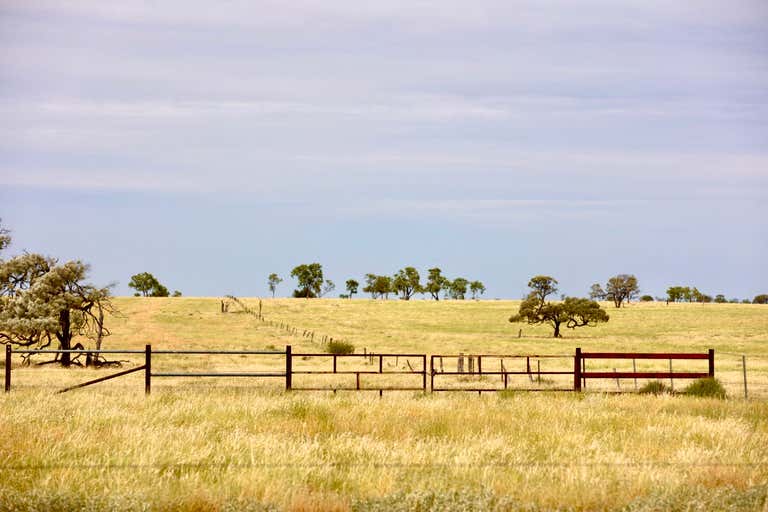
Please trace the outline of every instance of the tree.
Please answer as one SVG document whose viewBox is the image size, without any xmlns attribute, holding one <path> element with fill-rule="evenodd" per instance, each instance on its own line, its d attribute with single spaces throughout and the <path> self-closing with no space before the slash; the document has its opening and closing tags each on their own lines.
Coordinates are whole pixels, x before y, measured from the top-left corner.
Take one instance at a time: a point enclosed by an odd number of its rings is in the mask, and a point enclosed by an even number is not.
<svg viewBox="0 0 768 512">
<path fill-rule="evenodd" d="M 472 295 L 472 299 L 476 299 L 478 294 L 483 295 L 486 290 L 482 282 L 478 281 L 472 281 L 469 285 Z"/>
<path fill-rule="evenodd" d="M 167 288 L 158 281 L 151 273 L 145 272 L 131 276 L 128 286 L 138 291 L 136 295 L 140 294 L 145 297 L 168 297 L 170 294 Z"/>
<path fill-rule="evenodd" d="M 583 298 L 566 297 L 561 303 L 546 302 L 546 297 L 557 292 L 556 280 L 548 276 L 536 276 L 528 282 L 531 291 L 525 300 L 521 303 L 518 314 L 510 317 L 509 321 L 515 323 L 524 321 L 530 324 L 550 324 L 554 329 L 553 337 L 557 338 L 562 337 L 560 331 L 562 325 L 572 329 L 579 327 L 598 324 L 609 320 L 609 316 L 596 301 Z"/>
<path fill-rule="evenodd" d="M 672 286 L 667 289 L 667 297 L 670 302 L 684 302 L 682 301 L 690 302 L 692 297 L 692 290 L 688 287 L 676 286 Z"/>
<path fill-rule="evenodd" d="M 754 304 L 768 304 L 768 294 L 762 294 L 755 296 L 752 302 Z"/>
<path fill-rule="evenodd" d="M 637 278 L 633 275 L 624 274 L 620 274 L 609 279 L 606 286 L 605 298 L 614 302 L 615 307 L 619 308 L 625 300 L 628 302 L 639 294 L 639 290 Z"/>
<path fill-rule="evenodd" d="M 366 274 L 366 286 L 363 288 L 363 292 L 370 293 L 372 298 L 375 299 L 380 297 L 388 300 L 388 295 L 392 290 L 392 279 L 388 276 L 384 276 L 373 274 Z"/>
<path fill-rule="evenodd" d="M 348 292 L 348 297 L 351 299 L 353 295 L 357 293 L 358 291 L 359 284 L 355 279 L 350 279 L 346 281 L 346 289 Z"/>
<path fill-rule="evenodd" d="M 150 296 L 153 290 L 159 283 L 153 275 L 147 272 L 143 272 L 138 274 L 131 276 L 128 286 L 134 289 L 143 296 L 146 297 Z"/>
<path fill-rule="evenodd" d="M 276 288 L 283 280 L 275 273 L 271 273 L 268 277 L 268 286 L 273 298 L 275 297 Z"/>
<path fill-rule="evenodd" d="M 406 267 L 400 270 L 392 277 L 391 288 L 393 292 L 400 293 L 401 299 L 408 301 L 416 292 L 422 292 L 422 287 L 420 283 L 420 276 L 417 270 L 413 267 Z"/>
<path fill-rule="evenodd" d="M 83 347 L 79 344 L 72 345 L 76 336 L 86 336 L 95 340 L 98 350 L 104 337 L 110 334 L 104 324 L 104 313 L 113 310 L 108 287 L 101 288 L 84 283 L 89 267 L 80 261 L 70 261 L 60 265 L 56 259 L 28 253 L 0 263 L 0 343 L 28 347 L 46 348 L 55 340 L 62 351 Z M 66 367 L 72 364 L 71 353 L 63 353 L 59 362 Z"/>
<path fill-rule="evenodd" d="M 172 297 L 182 297 L 182 292 L 178 290 L 174 290 L 173 294 L 172 292 Z"/>
<path fill-rule="evenodd" d="M 446 286 L 448 279 L 441 275 L 441 269 L 436 267 L 428 270 L 428 279 L 426 284 L 424 287 L 424 291 L 428 292 L 434 299 L 439 301 L 439 294 Z"/>
<path fill-rule="evenodd" d="M 299 288 L 293 292 L 294 297 L 314 298 L 320 295 L 323 284 L 323 275 L 322 266 L 318 263 L 312 263 L 310 264 L 303 264 L 296 267 L 291 271 L 291 276 L 297 279 Z"/>
<path fill-rule="evenodd" d="M 606 292 L 604 291 L 602 287 L 599 283 L 596 283 L 591 286 L 589 295 L 590 299 L 595 300 L 605 300 L 606 296 Z"/>
<path fill-rule="evenodd" d="M 452 299 L 459 300 L 464 300 L 467 292 L 467 288 L 469 284 L 469 281 L 461 277 L 459 277 L 450 282 L 449 289 L 450 295 Z"/>
<path fill-rule="evenodd" d="M 653 296 L 649 295 L 644 295 L 640 297 L 640 301 L 643 302 L 653 302 L 654 300 Z"/>
</svg>

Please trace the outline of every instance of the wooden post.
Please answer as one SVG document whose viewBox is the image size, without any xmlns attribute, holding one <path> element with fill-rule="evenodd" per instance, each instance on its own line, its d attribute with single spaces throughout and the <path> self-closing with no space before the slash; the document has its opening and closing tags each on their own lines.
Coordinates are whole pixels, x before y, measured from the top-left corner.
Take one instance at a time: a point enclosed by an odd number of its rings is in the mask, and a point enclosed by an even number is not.
<svg viewBox="0 0 768 512">
<path fill-rule="evenodd" d="M 459 373 L 463 373 L 464 371 L 464 357 L 463 353 L 460 353 L 457 362 L 457 372 Z"/>
<path fill-rule="evenodd" d="M 528 375 L 530 383 L 531 382 L 533 382 L 533 378 L 531 372 L 530 361 L 530 357 L 526 357 L 526 371 Z"/>
<path fill-rule="evenodd" d="M 582 375 L 587 372 L 586 371 L 586 359 L 582 358 L 581 363 L 581 369 Z M 582 376 L 582 387 L 585 391 L 587 387 L 586 384 L 587 384 L 586 380 L 587 379 Z"/>
<path fill-rule="evenodd" d="M 522 329 L 519 329 L 518 336 L 518 338 L 521 338 L 522 336 Z"/>
<path fill-rule="evenodd" d="M 744 397 L 746 401 L 748 398 L 747 382 L 746 361 L 746 356 L 742 354 L 742 365 L 743 373 L 744 393 Z M 8 390 L 9 388 L 9 383 L 7 388 Z"/>
<path fill-rule="evenodd" d="M 581 376 L 581 348 L 576 348 L 574 359 L 574 391 L 580 392 L 581 390 L 582 377 Z"/>
<path fill-rule="evenodd" d="M 426 355 L 422 355 L 422 369 L 423 367 L 422 381 L 423 391 L 426 392 L 427 388 L 427 366 Z"/>
<path fill-rule="evenodd" d="M 669 359 L 669 363 L 670 381 L 670 387 L 671 391 L 674 391 L 674 382 L 672 372 L 673 372 L 673 368 L 672 359 Z"/>
<path fill-rule="evenodd" d="M 381 355 L 379 355 L 379 372 L 380 374 L 383 373 L 383 356 Z"/>
<path fill-rule="evenodd" d="M 148 395 L 151 393 L 151 345 L 147 344 L 145 347 L 145 394 Z"/>
<path fill-rule="evenodd" d="M 5 349 L 5 357 L 4 386 L 5 393 L 9 393 L 11 388 L 11 369 L 12 353 L 12 349 L 10 344 L 6 344 Z"/>
<path fill-rule="evenodd" d="M 541 382 L 541 377 L 540 360 L 537 359 L 537 382 L 540 386 Z"/>
<path fill-rule="evenodd" d="M 292 348 L 290 344 L 285 347 L 286 368 L 285 369 L 285 381 L 286 391 L 292 391 Z"/>
<path fill-rule="evenodd" d="M 434 377 L 436 372 L 435 371 L 435 356 L 431 354 L 430 359 L 430 392 L 434 392 Z"/>
<path fill-rule="evenodd" d="M 481 360 L 482 356 L 478 354 L 477 359 L 477 368 L 479 376 L 482 377 L 482 365 Z"/>
<path fill-rule="evenodd" d="M 633 362 L 633 373 L 637 373 L 636 365 L 636 361 L 633 357 L 632 364 Z M 637 377 L 634 377 L 634 388 L 636 392 L 638 389 L 637 381 Z"/>
<path fill-rule="evenodd" d="M 356 390 L 360 390 L 360 373 L 358 372 L 356 372 Z"/>
<path fill-rule="evenodd" d="M 474 374 L 474 356 L 470 355 L 468 357 L 468 371 L 470 374 Z"/>
<path fill-rule="evenodd" d="M 335 355 L 333 355 L 333 373 L 337 373 L 337 356 Z"/>
<path fill-rule="evenodd" d="M 258 314 L 260 321 L 262 318 L 262 302 L 260 298 L 259 303 L 259 316 Z"/>
<path fill-rule="evenodd" d="M 709 349 L 708 352 L 708 374 L 709 378 L 714 378 L 715 374 L 714 349 Z"/>
<path fill-rule="evenodd" d="M 621 391 L 620 382 L 618 375 L 616 375 L 616 379 L 617 387 L 618 391 Z M 614 374 L 617 374 L 617 373 L 617 369 L 615 367 L 614 369 Z"/>
</svg>

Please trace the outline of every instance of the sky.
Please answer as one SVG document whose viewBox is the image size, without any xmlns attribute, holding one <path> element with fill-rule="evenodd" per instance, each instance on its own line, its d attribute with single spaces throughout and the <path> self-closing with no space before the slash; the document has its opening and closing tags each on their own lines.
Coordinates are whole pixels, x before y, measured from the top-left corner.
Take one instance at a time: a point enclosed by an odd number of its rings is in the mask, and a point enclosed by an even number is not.
<svg viewBox="0 0 768 512">
<path fill-rule="evenodd" d="M 362 280 L 366 273 L 391 274 L 404 267 L 440 267 L 447 276 L 481 280 L 487 287 L 485 298 L 520 298 L 531 275 L 555 276 L 564 295 L 587 295 L 590 285 L 622 272 L 637 275 L 642 293 L 663 296 L 668 285 L 694 285 L 707 294 L 744 298 L 768 292 L 768 4 L 763 0 L 674 2 L 650 0 L 410 1 L 157 1 L 0 0 L 0 217 L 15 239 L 3 257 L 27 251 L 89 262 L 94 284 L 114 283 L 117 295 L 130 294 L 129 276 L 148 270 L 170 289 L 194 296 L 265 296 L 270 272 L 284 278 L 277 295 L 289 295 L 296 283 L 288 275 L 296 264 L 319 262 L 340 293 L 347 278 Z"/>
</svg>

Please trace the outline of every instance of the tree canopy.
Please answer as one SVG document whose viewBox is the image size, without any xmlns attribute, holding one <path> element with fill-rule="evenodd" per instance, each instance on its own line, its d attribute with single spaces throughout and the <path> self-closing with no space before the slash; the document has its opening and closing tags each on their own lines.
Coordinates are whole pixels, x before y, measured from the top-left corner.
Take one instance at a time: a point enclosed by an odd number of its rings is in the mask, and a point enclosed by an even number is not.
<svg viewBox="0 0 768 512">
<path fill-rule="evenodd" d="M 606 286 L 605 294 L 605 298 L 614 302 L 615 307 L 619 308 L 625 300 L 628 302 L 639 294 L 639 288 L 637 279 L 634 275 L 624 274 L 619 274 L 609 279 Z"/>
<path fill-rule="evenodd" d="M 8 343 L 26 347 L 46 348 L 56 340 L 62 350 L 73 350 L 73 339 L 78 336 L 85 336 L 95 340 L 98 349 L 103 338 L 109 334 L 104 325 L 104 312 L 112 310 L 109 288 L 93 286 L 84 282 L 87 276 L 88 266 L 80 261 L 70 261 L 60 265 L 56 259 L 30 253 L 26 253 L 7 260 L 0 260 L 0 343 Z M 71 363 L 71 353 L 63 353 L 60 363 L 68 367 Z"/>
<path fill-rule="evenodd" d="M 138 274 L 131 276 L 128 286 L 136 290 L 137 291 L 137 295 L 140 294 L 145 297 L 168 297 L 169 293 L 168 289 L 160 283 L 158 279 L 150 273 L 146 272 L 143 272 Z"/>
<path fill-rule="evenodd" d="M 351 299 L 353 295 L 357 293 L 358 292 L 359 282 L 353 279 L 350 279 L 346 281 L 345 286 L 348 293 L 348 297 Z"/>
<path fill-rule="evenodd" d="M 393 276 L 391 284 L 392 290 L 393 291 L 400 294 L 400 298 L 404 300 L 409 300 L 416 293 L 422 292 L 422 287 L 420 283 L 420 276 L 417 270 L 413 267 L 410 266 L 400 270 Z"/>
<path fill-rule="evenodd" d="M 521 303 L 518 314 L 509 317 L 509 322 L 526 322 L 531 325 L 540 324 L 548 324 L 554 328 L 553 337 L 558 338 L 562 337 L 560 329 L 562 325 L 572 329 L 584 326 L 592 326 L 609 320 L 609 316 L 596 301 L 584 298 L 567 297 L 561 302 L 547 302 L 546 298 L 557 291 L 557 280 L 548 276 L 536 276 L 529 281 L 531 291 L 525 300 Z"/>
<path fill-rule="evenodd" d="M 290 276 L 297 279 L 299 288 L 294 291 L 294 297 L 313 298 L 320 296 L 323 284 L 323 272 L 321 264 L 317 263 L 302 264 L 294 268 L 291 272 Z"/>
<path fill-rule="evenodd" d="M 424 287 L 424 291 L 429 293 L 434 299 L 439 301 L 439 297 L 440 293 L 445 287 L 449 280 L 441 274 L 441 269 L 436 267 L 428 270 L 428 276 L 426 284 Z"/>
<path fill-rule="evenodd" d="M 451 298 L 457 300 L 464 300 L 470 282 L 466 278 L 458 277 L 452 280 L 448 286 L 448 290 Z"/>
<path fill-rule="evenodd" d="M 482 282 L 475 280 L 477 281 L 472 281 L 469 285 L 473 300 L 476 299 L 478 294 L 483 295 L 486 289 Z"/>
<path fill-rule="evenodd" d="M 392 279 L 388 276 L 372 274 L 369 273 L 365 275 L 366 285 L 363 289 L 363 292 L 370 293 L 372 298 L 382 298 L 387 299 L 389 294 L 392 290 Z"/>
</svg>

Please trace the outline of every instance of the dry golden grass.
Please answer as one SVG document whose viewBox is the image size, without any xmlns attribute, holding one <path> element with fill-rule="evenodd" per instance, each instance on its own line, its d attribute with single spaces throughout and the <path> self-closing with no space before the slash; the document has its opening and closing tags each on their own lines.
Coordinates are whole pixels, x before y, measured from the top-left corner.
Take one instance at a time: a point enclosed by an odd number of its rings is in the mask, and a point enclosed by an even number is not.
<svg viewBox="0 0 768 512">
<path fill-rule="evenodd" d="M 735 386 L 728 401 L 684 397 L 557 393 L 456 394 L 386 393 L 382 399 L 375 394 L 283 393 L 280 379 L 264 384 L 230 380 L 156 379 L 151 397 L 144 397 L 141 373 L 62 395 L 51 394 L 58 387 L 109 373 L 104 370 L 14 369 L 14 391 L 1 397 L 0 510 L 553 510 L 765 510 L 768 491 L 768 403 L 764 399 L 740 400 Z M 547 339 L 547 329 L 509 324 L 506 319 L 517 308 L 515 301 L 381 303 L 365 300 L 263 300 L 264 315 L 299 328 L 298 337 L 268 326 L 246 314 L 219 314 L 217 299 L 125 299 L 117 300 L 123 314 L 112 322 L 114 335 L 107 341 L 108 348 L 164 348 L 261 349 L 291 344 L 295 350 L 319 351 L 320 346 L 300 335 L 306 329 L 349 341 L 373 351 L 433 353 L 571 353 L 577 345 L 587 350 L 702 351 L 711 346 L 720 352 L 746 353 L 753 362 L 755 379 L 764 377 L 768 339 L 768 308 L 744 305 L 639 305 L 613 310 L 608 325 L 566 333 L 565 340 Z M 282 364 L 233 356 L 160 361 L 164 368 L 259 369 Z M 740 379 L 740 367 L 718 357 L 718 375 Z"/>
</svg>

